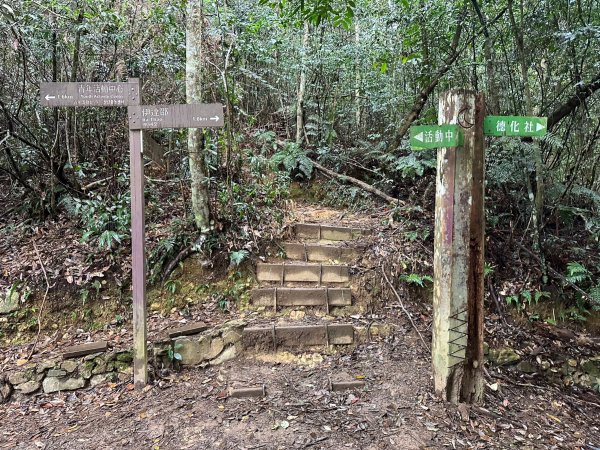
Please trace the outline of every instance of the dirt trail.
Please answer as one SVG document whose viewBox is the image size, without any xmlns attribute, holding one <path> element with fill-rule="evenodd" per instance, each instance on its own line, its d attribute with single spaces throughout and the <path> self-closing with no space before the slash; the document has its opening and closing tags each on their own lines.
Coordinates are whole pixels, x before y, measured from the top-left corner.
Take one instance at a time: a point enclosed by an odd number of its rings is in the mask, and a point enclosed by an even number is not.
<svg viewBox="0 0 600 450">
<path fill-rule="evenodd" d="M 600 406 L 594 398 L 586 400 L 552 386 L 539 386 L 508 373 L 505 381 L 494 378 L 488 380 L 493 389 L 487 389 L 485 407 L 468 408 L 445 404 L 434 396 L 430 376 L 430 355 L 399 307 L 392 303 L 372 313 L 352 319 L 361 324 L 385 323 L 391 332 L 377 335 L 377 328 L 350 351 L 337 353 L 326 351 L 293 354 L 285 352 L 262 355 L 249 354 L 221 366 L 185 369 L 179 372 L 163 373 L 161 378 L 142 392 L 130 390 L 128 382 L 98 386 L 70 393 L 14 397 L 10 404 L 0 405 L 0 449 L 23 449 L 336 449 L 519 448 L 600 448 Z M 349 215 L 334 209 L 297 206 L 296 220 L 378 228 L 377 218 Z M 236 399 L 226 397 L 230 386 L 255 386 L 266 385 L 267 397 L 260 399 Z M 331 393 L 329 382 L 338 378 L 366 380 L 365 389 Z M 407 300 L 407 304 L 426 340 L 431 338 L 427 319 Z"/>
</svg>

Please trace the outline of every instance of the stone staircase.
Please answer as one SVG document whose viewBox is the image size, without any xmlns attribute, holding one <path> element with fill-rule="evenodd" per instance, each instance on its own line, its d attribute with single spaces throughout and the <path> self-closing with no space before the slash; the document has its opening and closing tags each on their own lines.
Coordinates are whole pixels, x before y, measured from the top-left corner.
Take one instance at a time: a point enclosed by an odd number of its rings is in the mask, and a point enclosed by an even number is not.
<svg viewBox="0 0 600 450">
<path fill-rule="evenodd" d="M 354 328 L 352 324 L 335 321 L 331 314 L 334 308 L 351 306 L 353 302 L 351 283 L 350 263 L 360 255 L 360 249 L 355 245 L 355 241 L 362 236 L 369 234 L 368 230 L 330 225 L 300 223 L 293 226 L 293 239 L 280 245 L 286 256 L 275 261 L 258 263 L 256 267 L 256 276 L 260 286 L 251 292 L 250 307 L 262 310 L 271 310 L 274 316 L 269 323 L 250 326 L 244 329 L 242 339 L 244 348 L 261 350 L 318 346 L 323 345 L 332 346 L 353 344 L 355 340 Z M 320 311 L 309 318 L 302 314 L 302 319 L 296 319 L 297 315 L 286 315 L 281 313 L 289 308 L 294 309 L 301 308 L 307 311 Z"/>
</svg>

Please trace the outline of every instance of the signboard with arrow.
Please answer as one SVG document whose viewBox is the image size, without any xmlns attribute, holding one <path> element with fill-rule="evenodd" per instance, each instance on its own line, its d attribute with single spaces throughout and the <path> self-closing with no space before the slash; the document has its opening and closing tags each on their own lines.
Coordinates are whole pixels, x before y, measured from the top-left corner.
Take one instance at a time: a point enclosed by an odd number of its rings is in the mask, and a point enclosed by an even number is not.
<svg viewBox="0 0 600 450">
<path fill-rule="evenodd" d="M 486 116 L 484 119 L 484 134 L 490 136 L 500 136 L 529 137 L 544 136 L 547 131 L 547 117 L 511 116 Z"/>
<path fill-rule="evenodd" d="M 415 126 L 410 128 L 410 144 L 411 148 L 417 150 L 438 148 L 447 147 L 460 147 L 463 143 L 463 135 L 462 131 L 458 125 L 453 124 L 451 125 L 441 125 Z"/>
<path fill-rule="evenodd" d="M 196 104 L 162 105 L 132 106 L 128 107 L 129 127 L 132 130 L 166 128 L 198 128 L 223 127 L 224 123 L 223 104 L 213 103 L 215 104 Z"/>
<path fill-rule="evenodd" d="M 119 107 L 139 104 L 139 84 L 132 82 L 44 82 L 40 84 L 40 102 L 42 106 L 58 107 L 59 106 L 74 106 L 87 107 L 91 106 L 112 107 Z"/>
</svg>

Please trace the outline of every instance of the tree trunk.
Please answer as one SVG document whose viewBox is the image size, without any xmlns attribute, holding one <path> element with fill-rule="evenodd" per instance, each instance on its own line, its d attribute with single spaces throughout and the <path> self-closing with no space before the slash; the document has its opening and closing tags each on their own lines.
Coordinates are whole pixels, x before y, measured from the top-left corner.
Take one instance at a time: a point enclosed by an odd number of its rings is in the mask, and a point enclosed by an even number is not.
<svg viewBox="0 0 600 450">
<path fill-rule="evenodd" d="M 202 72 L 203 17 L 202 11 L 203 5 L 203 0 L 188 0 L 187 5 L 186 32 L 186 97 L 187 103 L 202 103 L 202 86 L 203 76 Z M 191 198 L 192 210 L 196 227 L 201 233 L 206 233 L 210 227 L 208 180 L 205 165 L 205 148 L 204 135 L 202 129 L 189 129 L 188 136 L 189 165 L 191 177 Z"/>
<path fill-rule="evenodd" d="M 544 175 L 545 169 L 542 157 L 541 147 L 538 142 L 533 144 L 534 156 L 536 184 L 535 195 L 531 200 L 533 205 L 532 217 L 534 247 L 544 262 L 541 246 L 540 225 L 543 221 L 544 191 Z M 519 27 L 516 23 L 513 7 L 513 0 L 509 0 L 508 3 L 509 16 L 514 35 L 520 66 L 523 89 L 526 105 L 527 115 L 532 116 L 534 115 L 529 81 L 528 76 L 528 66 L 524 48 L 523 25 L 523 1 L 521 0 L 520 8 L 521 12 L 521 23 Z M 528 189 L 531 198 L 533 191 L 530 186 L 529 173 L 525 169 L 525 179 Z M 544 275 L 546 275 L 545 264 L 542 264 L 542 270 Z"/>
<path fill-rule="evenodd" d="M 302 41 L 300 77 L 297 97 L 296 118 L 296 144 L 300 145 L 302 143 L 302 139 L 304 127 L 304 110 L 303 106 L 306 86 L 306 56 L 310 31 L 309 22 L 305 21 Z"/>
<path fill-rule="evenodd" d="M 361 123 L 361 77 L 360 64 L 357 62 L 355 66 L 355 123 L 357 130 L 360 129 Z M 355 51 L 358 52 L 360 41 L 360 32 L 359 21 L 355 19 Z M 359 61 L 358 57 L 356 61 Z"/>
</svg>

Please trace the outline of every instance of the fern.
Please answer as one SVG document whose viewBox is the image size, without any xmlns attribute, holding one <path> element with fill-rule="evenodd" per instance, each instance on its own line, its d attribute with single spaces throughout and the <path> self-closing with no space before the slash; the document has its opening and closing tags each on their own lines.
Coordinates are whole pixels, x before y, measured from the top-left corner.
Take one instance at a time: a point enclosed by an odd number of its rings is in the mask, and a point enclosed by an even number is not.
<svg viewBox="0 0 600 450">
<path fill-rule="evenodd" d="M 243 250 L 234 251 L 230 253 L 230 262 L 232 266 L 238 266 L 248 257 L 249 253 L 247 250 L 241 249 Z"/>
<path fill-rule="evenodd" d="M 426 275 L 422 275 L 411 273 L 412 274 L 405 275 L 405 274 L 400 276 L 400 280 L 410 284 L 415 284 L 421 287 L 424 287 L 425 280 L 426 281 L 433 283 L 433 278 L 430 276 Z"/>
<path fill-rule="evenodd" d="M 567 273 L 565 278 L 570 282 L 574 284 L 579 284 L 586 281 L 590 278 L 590 273 L 582 264 L 575 262 L 569 262 L 567 265 Z"/>
<path fill-rule="evenodd" d="M 295 171 L 300 172 L 295 175 L 301 177 L 310 178 L 313 171 L 313 164 L 304 151 L 297 144 L 287 142 L 281 150 L 274 154 L 271 158 L 271 162 L 277 167 L 284 166 L 282 167 L 292 175 Z"/>
</svg>

